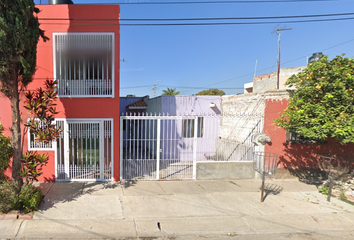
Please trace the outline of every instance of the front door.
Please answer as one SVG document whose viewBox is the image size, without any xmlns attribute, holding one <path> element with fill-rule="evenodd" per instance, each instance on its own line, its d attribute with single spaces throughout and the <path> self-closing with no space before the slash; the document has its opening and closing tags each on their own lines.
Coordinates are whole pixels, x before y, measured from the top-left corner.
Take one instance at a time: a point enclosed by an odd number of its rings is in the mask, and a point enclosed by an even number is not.
<svg viewBox="0 0 354 240">
<path fill-rule="evenodd" d="M 95 120 L 63 120 L 61 121 L 57 121 L 57 125 L 63 130 L 57 141 L 57 151 L 56 155 L 57 163 L 57 175 L 55 179 L 67 181 L 95 181 L 110 180 L 112 177 L 112 155 L 111 151 L 112 147 L 111 137 L 112 127 L 111 121 Z"/>
</svg>

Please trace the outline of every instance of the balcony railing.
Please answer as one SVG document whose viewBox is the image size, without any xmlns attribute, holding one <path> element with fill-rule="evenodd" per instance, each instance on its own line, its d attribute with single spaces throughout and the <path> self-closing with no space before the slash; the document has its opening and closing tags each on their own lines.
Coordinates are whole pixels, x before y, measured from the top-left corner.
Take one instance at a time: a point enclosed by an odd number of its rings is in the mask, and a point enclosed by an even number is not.
<svg viewBox="0 0 354 240">
<path fill-rule="evenodd" d="M 115 68 L 114 59 L 115 55 L 114 44 L 114 33 L 100 33 L 54 33 L 53 42 L 53 47 L 54 53 L 53 57 L 54 65 L 54 77 L 58 82 L 58 93 L 59 97 L 114 97 L 114 82 L 115 76 L 114 72 Z"/>
<path fill-rule="evenodd" d="M 93 79 L 88 80 L 58 80 L 58 93 L 59 97 L 84 97 L 88 96 L 93 97 L 91 96 L 98 97 L 107 97 L 112 95 L 113 91 L 113 84 L 111 79 Z"/>
</svg>

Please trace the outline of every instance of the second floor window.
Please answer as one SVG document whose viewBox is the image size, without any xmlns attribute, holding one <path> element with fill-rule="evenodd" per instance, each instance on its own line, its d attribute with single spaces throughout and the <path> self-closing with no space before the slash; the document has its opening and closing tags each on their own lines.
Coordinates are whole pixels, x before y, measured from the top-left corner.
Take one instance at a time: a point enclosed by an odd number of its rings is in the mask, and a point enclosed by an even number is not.
<svg viewBox="0 0 354 240">
<path fill-rule="evenodd" d="M 59 97 L 113 97 L 114 93 L 114 33 L 54 33 L 54 77 L 58 82 L 58 93 Z"/>
</svg>

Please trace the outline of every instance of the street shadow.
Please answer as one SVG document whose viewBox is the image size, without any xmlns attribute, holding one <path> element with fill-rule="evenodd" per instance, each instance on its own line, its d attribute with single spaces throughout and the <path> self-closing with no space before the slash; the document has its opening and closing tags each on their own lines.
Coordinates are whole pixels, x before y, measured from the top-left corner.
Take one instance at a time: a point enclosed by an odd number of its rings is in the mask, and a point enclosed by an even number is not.
<svg viewBox="0 0 354 240">
<path fill-rule="evenodd" d="M 279 156 L 279 160 L 282 165 L 288 170 L 290 174 L 298 178 L 302 182 L 309 184 L 318 186 L 325 180 L 328 178 L 325 172 L 320 170 L 318 163 L 320 159 L 318 155 L 319 153 L 323 153 L 343 155 L 351 157 L 354 157 L 354 144 L 350 144 L 342 145 L 338 142 L 333 139 L 329 139 L 326 143 L 320 144 L 297 144 L 288 142 L 283 144 L 284 154 Z"/>
<path fill-rule="evenodd" d="M 264 200 L 266 200 L 266 199 L 269 194 L 276 195 L 280 194 L 283 190 L 283 187 L 275 184 L 271 184 L 267 183 L 265 185 L 264 192 L 265 190 Z"/>
<path fill-rule="evenodd" d="M 121 186 L 124 188 L 128 188 L 134 186 L 137 182 L 137 180 L 125 180 L 121 181 Z"/>
<path fill-rule="evenodd" d="M 118 187 L 119 183 L 109 183 L 87 182 L 57 182 L 52 184 L 48 190 L 48 183 L 40 183 L 39 186 L 44 194 L 42 202 L 39 207 L 39 211 L 45 211 L 51 208 L 55 207 L 55 204 L 62 203 L 77 201 L 81 197 L 84 195 L 91 194 L 101 189 L 106 189 Z"/>
</svg>

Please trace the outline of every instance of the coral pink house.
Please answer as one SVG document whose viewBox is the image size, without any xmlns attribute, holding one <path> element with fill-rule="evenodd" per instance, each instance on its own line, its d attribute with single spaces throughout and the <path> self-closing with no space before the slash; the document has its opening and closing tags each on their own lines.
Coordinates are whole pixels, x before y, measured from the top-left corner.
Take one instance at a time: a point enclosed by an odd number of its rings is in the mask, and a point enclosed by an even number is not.
<svg viewBox="0 0 354 240">
<path fill-rule="evenodd" d="M 120 30 L 119 26 L 120 10 L 119 5 L 84 5 L 62 4 L 60 5 L 39 5 L 40 11 L 38 17 L 45 35 L 51 39 L 47 42 L 39 41 L 37 52 L 37 70 L 34 76 L 34 81 L 27 87 L 30 91 L 42 86 L 46 78 L 58 80 L 58 94 L 57 109 L 59 113 L 56 118 L 56 125 L 64 130 L 55 143 L 45 145 L 35 142 L 33 135 L 27 134 L 24 141 L 25 149 L 49 153 L 50 159 L 39 181 L 119 181 L 119 56 L 119 48 Z M 0 97 L 0 121 L 7 130 L 11 125 L 11 114 L 9 101 L 5 97 Z M 25 120 L 27 116 L 25 109 L 21 107 L 23 119 Z M 23 95 L 21 103 L 23 104 Z"/>
<path fill-rule="evenodd" d="M 318 154 L 324 153 L 337 154 L 354 158 L 354 144 L 351 143 L 342 145 L 337 141 L 332 138 L 321 144 L 305 144 L 293 143 L 286 138 L 286 131 L 282 128 L 274 124 L 274 120 L 279 117 L 281 113 L 285 110 L 289 103 L 287 99 L 281 100 L 265 100 L 264 127 L 264 132 L 272 139 L 271 143 L 267 143 L 265 147 L 265 151 L 275 153 L 279 155 L 280 168 L 285 168 L 296 175 L 296 170 L 313 169 L 318 169 Z"/>
</svg>

